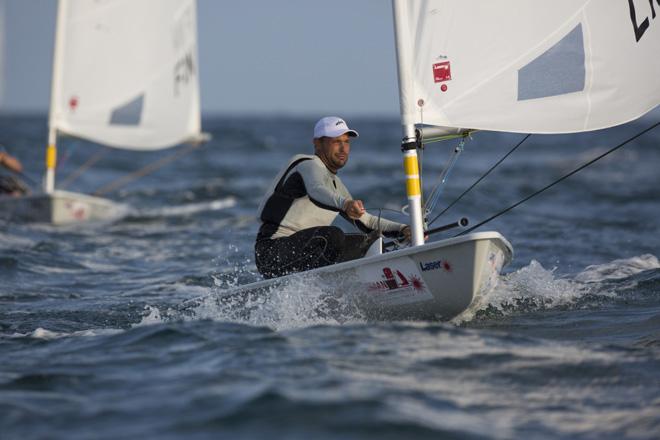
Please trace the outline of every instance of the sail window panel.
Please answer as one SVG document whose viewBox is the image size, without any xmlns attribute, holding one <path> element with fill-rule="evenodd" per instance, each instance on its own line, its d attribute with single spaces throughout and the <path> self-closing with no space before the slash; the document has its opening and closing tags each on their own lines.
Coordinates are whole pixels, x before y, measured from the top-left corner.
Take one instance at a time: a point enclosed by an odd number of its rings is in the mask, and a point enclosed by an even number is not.
<svg viewBox="0 0 660 440">
<path fill-rule="evenodd" d="M 136 126 L 140 125 L 142 118 L 144 98 L 144 93 L 124 105 L 113 110 L 111 114 L 110 123 L 112 125 L 125 125 Z"/>
<path fill-rule="evenodd" d="M 578 25 L 556 44 L 541 55 L 529 63 L 518 71 L 518 101 L 542 98 L 583 91 L 585 87 L 586 72 L 585 67 L 585 52 L 582 25 Z"/>
</svg>

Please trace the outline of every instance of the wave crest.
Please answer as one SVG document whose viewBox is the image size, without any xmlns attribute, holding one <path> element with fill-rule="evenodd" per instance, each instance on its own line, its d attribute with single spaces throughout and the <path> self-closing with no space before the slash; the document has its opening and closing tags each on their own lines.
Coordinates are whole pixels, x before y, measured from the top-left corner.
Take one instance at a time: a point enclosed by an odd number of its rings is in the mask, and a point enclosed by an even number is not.
<svg viewBox="0 0 660 440">
<path fill-rule="evenodd" d="M 451 322 L 460 324 L 477 319 L 485 319 L 514 314 L 552 309 L 571 309 L 596 307 L 613 300 L 625 292 L 637 287 L 640 273 L 657 270 L 660 266 L 657 257 L 648 254 L 625 259 L 618 259 L 608 263 L 597 265 L 590 265 L 576 275 L 563 277 L 555 275 L 556 269 L 545 269 L 537 260 L 532 260 L 529 265 L 509 274 L 501 276 L 499 282 L 491 292 L 483 297 Z"/>
</svg>

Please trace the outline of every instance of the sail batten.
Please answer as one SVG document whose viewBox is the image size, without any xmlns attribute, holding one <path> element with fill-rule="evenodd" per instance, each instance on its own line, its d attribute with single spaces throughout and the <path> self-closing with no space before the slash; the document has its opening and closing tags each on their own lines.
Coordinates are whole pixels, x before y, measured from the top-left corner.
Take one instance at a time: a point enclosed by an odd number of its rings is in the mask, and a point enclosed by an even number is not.
<svg viewBox="0 0 660 440">
<path fill-rule="evenodd" d="M 397 32 L 409 32 L 396 39 L 407 43 L 398 45 L 402 121 L 443 127 L 533 133 L 564 133 L 594 130 L 624 123 L 637 118 L 656 107 L 660 102 L 660 18 L 655 18 L 648 1 L 608 2 L 588 0 L 558 0 L 554 2 L 530 2 L 526 0 L 502 0 L 495 2 L 480 0 L 427 0 L 394 3 Z M 636 19 L 630 18 L 634 10 Z"/>
<path fill-rule="evenodd" d="M 201 126 L 196 25 L 196 5 L 194 0 L 60 0 L 57 37 L 60 41 L 56 48 L 50 123 L 52 130 L 113 147 L 136 150 L 152 150 L 169 147 L 200 135 Z"/>
</svg>

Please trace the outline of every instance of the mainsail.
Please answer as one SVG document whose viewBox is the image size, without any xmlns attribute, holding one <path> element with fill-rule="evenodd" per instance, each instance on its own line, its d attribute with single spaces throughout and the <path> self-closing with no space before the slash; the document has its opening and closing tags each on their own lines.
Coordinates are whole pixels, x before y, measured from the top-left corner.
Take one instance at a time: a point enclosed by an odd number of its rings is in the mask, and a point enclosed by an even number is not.
<svg viewBox="0 0 660 440">
<path fill-rule="evenodd" d="M 556 133 L 579 132 L 604 128 L 634 120 L 660 104 L 660 0 L 557 0 L 550 2 L 522 0 L 436 0 L 402 1 L 394 0 L 394 15 L 396 24 L 402 124 L 425 124 L 446 127 L 532 133 Z"/>
<path fill-rule="evenodd" d="M 200 116 L 196 22 L 196 5 L 194 0 L 60 0 L 59 6 L 51 98 L 50 128 L 60 133 L 87 139 L 114 147 L 138 150 L 152 150 L 167 147 L 200 137 Z"/>
</svg>

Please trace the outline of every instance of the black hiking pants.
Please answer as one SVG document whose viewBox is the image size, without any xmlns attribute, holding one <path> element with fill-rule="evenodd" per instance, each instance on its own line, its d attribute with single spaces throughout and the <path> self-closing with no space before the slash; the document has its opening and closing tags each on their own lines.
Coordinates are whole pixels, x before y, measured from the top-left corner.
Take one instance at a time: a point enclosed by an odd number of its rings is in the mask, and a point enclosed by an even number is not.
<svg viewBox="0 0 660 440">
<path fill-rule="evenodd" d="M 369 247 L 379 236 L 377 232 L 368 234 L 346 234 L 340 228 L 333 226 L 322 226 L 302 230 L 287 237 L 257 240 L 255 247 L 255 257 L 257 268 L 265 278 L 273 278 L 296 272 L 308 270 L 358 258 L 363 257 Z"/>
</svg>

